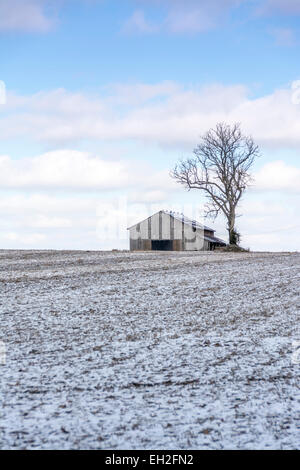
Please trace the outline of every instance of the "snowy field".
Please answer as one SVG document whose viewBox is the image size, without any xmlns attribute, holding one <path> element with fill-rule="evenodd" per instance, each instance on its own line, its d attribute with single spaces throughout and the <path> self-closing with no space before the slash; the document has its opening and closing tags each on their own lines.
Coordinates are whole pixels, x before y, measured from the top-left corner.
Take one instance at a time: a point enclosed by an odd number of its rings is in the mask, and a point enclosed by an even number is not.
<svg viewBox="0 0 300 470">
<path fill-rule="evenodd" d="M 295 349 L 300 345 L 300 254 L 234 253 L 150 253 L 23 251 L 0 251 L 1 356 L 0 373 L 0 448 L 7 449 L 293 449 L 300 447 L 300 351 Z"/>
</svg>

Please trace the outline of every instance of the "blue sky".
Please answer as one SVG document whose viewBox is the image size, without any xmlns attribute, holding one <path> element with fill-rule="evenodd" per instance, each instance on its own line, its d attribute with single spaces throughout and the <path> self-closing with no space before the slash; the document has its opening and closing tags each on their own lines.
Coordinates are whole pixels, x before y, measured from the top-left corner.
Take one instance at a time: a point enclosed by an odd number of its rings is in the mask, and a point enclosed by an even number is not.
<svg viewBox="0 0 300 470">
<path fill-rule="evenodd" d="M 244 2 L 245 6 L 228 11 L 225 17 L 218 20 L 217 26 L 204 32 L 189 32 L 187 24 L 185 32 L 173 33 L 163 27 L 156 33 L 144 32 L 136 25 L 127 26 L 135 13 L 141 13 L 152 22 L 163 23 L 166 2 L 144 2 L 124 0 L 82 1 L 68 1 L 56 3 L 62 7 L 51 16 L 53 23 L 48 32 L 38 32 L 33 26 L 31 33 L 20 30 L 2 31 L 1 35 L 2 79 L 11 85 L 11 89 L 23 93 L 33 93 L 37 91 L 63 87 L 69 90 L 98 90 L 110 83 L 123 82 L 155 83 L 171 79 L 186 84 L 206 84 L 219 81 L 224 84 L 242 83 L 249 86 L 254 95 L 271 92 L 295 79 L 298 73 L 297 53 L 299 33 L 299 18 L 294 15 L 270 14 L 260 15 L 250 5 L 260 2 Z M 182 3 L 187 10 L 189 1 Z M 191 3 L 202 4 L 200 0 Z"/>
<path fill-rule="evenodd" d="M 201 218 L 204 199 L 197 192 L 187 193 L 170 180 L 168 173 L 178 159 L 190 155 L 200 135 L 220 121 L 234 122 L 240 121 L 245 132 L 251 134 L 260 146 L 262 155 L 253 168 L 255 183 L 243 200 L 239 222 L 244 244 L 258 250 L 298 250 L 300 175 L 300 83 L 299 56 L 300 34 L 300 0 L 294 0 L 92 0 L 0 0 L 0 79 L 6 88 L 5 103 L 0 104 L 0 151 L 1 183 L 0 221 L 2 225 L 0 243 L 2 248 L 66 248 L 99 249 L 127 246 L 125 226 L 156 209 L 177 207 Z M 98 228 L 114 226 L 116 218 L 122 220 L 123 226 L 105 238 Z M 218 230 L 218 234 L 226 236 L 224 220 L 205 221 Z M 126 199 L 126 218 L 117 213 L 123 211 Z"/>
</svg>

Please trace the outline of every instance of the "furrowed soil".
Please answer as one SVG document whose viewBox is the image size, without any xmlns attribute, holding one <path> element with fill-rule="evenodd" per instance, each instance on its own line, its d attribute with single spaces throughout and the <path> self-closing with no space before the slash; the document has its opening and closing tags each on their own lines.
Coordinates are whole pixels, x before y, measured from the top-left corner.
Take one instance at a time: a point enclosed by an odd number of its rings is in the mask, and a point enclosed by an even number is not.
<svg viewBox="0 0 300 470">
<path fill-rule="evenodd" d="M 0 449 L 296 449 L 300 447 L 300 394 L 299 387 L 300 365 L 300 255 L 296 253 L 138 252 L 1 251 L 0 258 Z"/>
</svg>

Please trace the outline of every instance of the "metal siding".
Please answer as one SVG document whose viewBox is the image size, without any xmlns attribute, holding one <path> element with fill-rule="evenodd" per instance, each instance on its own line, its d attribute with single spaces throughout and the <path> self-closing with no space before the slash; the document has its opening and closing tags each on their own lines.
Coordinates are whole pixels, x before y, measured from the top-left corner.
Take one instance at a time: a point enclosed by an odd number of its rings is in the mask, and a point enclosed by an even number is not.
<svg viewBox="0 0 300 470">
<path fill-rule="evenodd" d="M 152 233 L 151 239 L 155 240 L 159 240 L 159 213 L 155 214 L 151 217 L 151 235 Z"/>
<path fill-rule="evenodd" d="M 181 240 L 182 238 L 182 224 L 179 220 L 175 219 L 173 219 L 174 221 L 174 239 L 177 240 Z"/>
<path fill-rule="evenodd" d="M 174 240 L 174 218 L 172 217 L 170 217 L 170 236 L 171 240 Z"/>
<path fill-rule="evenodd" d="M 137 240 L 139 237 L 140 235 L 141 234 L 136 231 L 136 226 L 135 226 L 131 228 L 130 231 L 130 239 L 133 240 Z"/>
<path fill-rule="evenodd" d="M 140 225 L 140 229 L 141 239 L 148 239 L 148 220 L 143 221 Z"/>
<path fill-rule="evenodd" d="M 162 212 L 159 212 L 159 240 L 162 240 Z"/>
<path fill-rule="evenodd" d="M 162 240 L 172 240 L 172 238 L 170 234 L 170 219 L 173 219 L 168 214 L 162 213 Z"/>
</svg>

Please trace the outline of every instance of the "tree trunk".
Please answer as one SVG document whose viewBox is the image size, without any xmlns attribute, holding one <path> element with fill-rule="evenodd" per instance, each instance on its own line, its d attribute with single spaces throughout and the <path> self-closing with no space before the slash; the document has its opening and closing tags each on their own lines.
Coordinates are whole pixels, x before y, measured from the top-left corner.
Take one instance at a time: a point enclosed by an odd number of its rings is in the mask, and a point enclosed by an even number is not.
<svg viewBox="0 0 300 470">
<path fill-rule="evenodd" d="M 239 240 L 239 236 L 235 229 L 235 212 L 233 208 L 231 208 L 231 211 L 228 218 L 228 226 L 229 240 L 229 244 L 232 245 L 238 245 Z"/>
<path fill-rule="evenodd" d="M 234 228 L 228 230 L 229 234 L 229 243 L 230 245 L 234 245 L 237 246 L 238 244 L 238 239 L 237 234 Z"/>
</svg>

